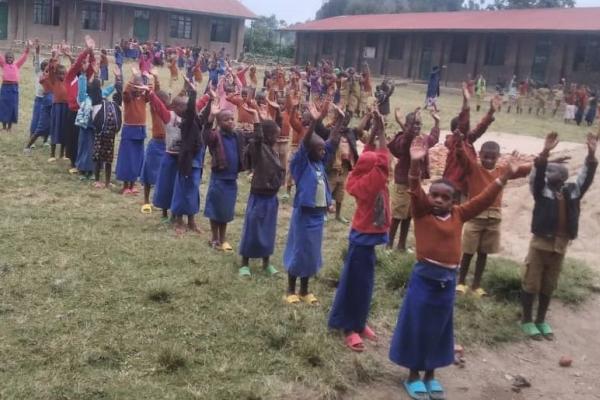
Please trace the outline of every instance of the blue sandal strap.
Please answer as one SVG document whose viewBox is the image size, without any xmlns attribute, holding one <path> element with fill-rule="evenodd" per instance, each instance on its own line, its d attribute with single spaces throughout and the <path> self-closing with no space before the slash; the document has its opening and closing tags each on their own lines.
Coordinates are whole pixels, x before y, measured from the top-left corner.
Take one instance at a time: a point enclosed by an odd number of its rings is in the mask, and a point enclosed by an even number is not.
<svg viewBox="0 0 600 400">
<path fill-rule="evenodd" d="M 413 399 L 419 400 L 427 397 L 427 389 L 423 381 L 418 380 L 411 382 L 405 381 L 404 384 L 405 389 L 410 397 Z"/>
<path fill-rule="evenodd" d="M 428 392 L 436 392 L 443 393 L 444 391 L 443 387 L 442 386 L 438 380 L 434 379 L 431 380 L 426 382 L 425 384 L 428 390 Z"/>
</svg>

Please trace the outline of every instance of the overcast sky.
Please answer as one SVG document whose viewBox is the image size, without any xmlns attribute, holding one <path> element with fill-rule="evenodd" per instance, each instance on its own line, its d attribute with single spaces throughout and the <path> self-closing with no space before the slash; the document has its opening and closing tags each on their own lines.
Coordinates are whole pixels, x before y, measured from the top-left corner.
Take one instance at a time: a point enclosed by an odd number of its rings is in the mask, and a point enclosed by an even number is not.
<svg viewBox="0 0 600 400">
<path fill-rule="evenodd" d="M 324 1 L 322 0 L 240 0 L 256 14 L 269 16 L 275 14 L 278 19 L 283 19 L 289 23 L 302 22 L 314 18 L 316 12 Z M 577 0 L 577 6 L 600 6 L 600 0 Z"/>
</svg>

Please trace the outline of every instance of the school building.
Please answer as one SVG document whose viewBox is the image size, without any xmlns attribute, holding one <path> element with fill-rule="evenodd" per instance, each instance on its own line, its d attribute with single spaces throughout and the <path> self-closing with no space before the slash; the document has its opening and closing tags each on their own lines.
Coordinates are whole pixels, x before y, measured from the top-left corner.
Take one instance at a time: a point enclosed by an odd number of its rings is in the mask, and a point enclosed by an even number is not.
<svg viewBox="0 0 600 400">
<path fill-rule="evenodd" d="M 324 58 L 330 58 L 340 67 L 357 67 L 367 61 L 374 75 L 393 76 L 413 80 L 427 80 L 432 66 L 447 66 L 441 81 L 452 83 L 463 81 L 469 73 L 474 77 L 482 72 L 490 85 L 500 80 L 508 83 L 514 74 L 520 79 L 530 77 L 537 81 L 555 85 L 563 76 L 570 81 L 596 85 L 600 84 L 600 12 L 600 8 L 540 9 L 489 11 L 471 11 L 341 16 L 294 25 L 288 29 L 297 32 L 296 60 L 297 64 L 315 63 Z"/>
<path fill-rule="evenodd" d="M 237 0 L 82 0 L 0 0 L 0 47 L 9 47 L 15 41 L 21 41 L 38 37 L 43 43 L 59 43 L 65 41 L 71 44 L 82 45 L 84 36 L 88 34 L 93 37 L 99 47 L 110 47 L 124 39 L 134 38 L 141 42 L 156 40 L 166 45 L 199 46 L 213 50 L 220 50 L 223 46 L 230 55 L 237 56 L 243 49 L 245 20 L 256 18 L 255 14 Z"/>
</svg>

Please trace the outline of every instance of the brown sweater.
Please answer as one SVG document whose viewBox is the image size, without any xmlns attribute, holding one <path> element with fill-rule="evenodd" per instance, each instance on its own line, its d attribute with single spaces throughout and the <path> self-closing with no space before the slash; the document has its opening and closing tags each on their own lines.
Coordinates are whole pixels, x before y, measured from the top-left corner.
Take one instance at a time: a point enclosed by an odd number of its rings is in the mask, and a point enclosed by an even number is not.
<svg viewBox="0 0 600 400">
<path fill-rule="evenodd" d="M 416 258 L 420 261 L 428 260 L 448 266 L 456 266 L 460 263 L 462 243 L 462 227 L 465 222 L 475 217 L 490 206 L 503 188 L 494 181 L 482 192 L 474 198 L 458 206 L 453 206 L 450 212 L 445 219 L 432 214 L 432 208 L 427 195 L 422 188 L 419 179 L 410 177 L 411 204 L 414 221 L 416 248 Z"/>
<path fill-rule="evenodd" d="M 149 98 L 145 95 L 140 96 L 134 95 L 134 89 L 131 84 L 128 84 L 124 92 L 124 124 L 131 125 L 146 125 L 146 104 Z"/>
</svg>

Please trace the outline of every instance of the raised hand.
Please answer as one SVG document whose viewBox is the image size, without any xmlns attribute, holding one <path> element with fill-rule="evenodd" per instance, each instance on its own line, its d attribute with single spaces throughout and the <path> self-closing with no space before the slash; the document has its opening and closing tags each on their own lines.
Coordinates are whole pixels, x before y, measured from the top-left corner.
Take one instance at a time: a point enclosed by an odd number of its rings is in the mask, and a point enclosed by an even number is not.
<svg viewBox="0 0 600 400">
<path fill-rule="evenodd" d="M 468 102 L 470 99 L 470 94 L 467 83 L 463 81 L 462 85 L 463 99 Z"/>
<path fill-rule="evenodd" d="M 440 117 L 439 116 L 436 112 L 432 110 L 430 113 L 431 117 L 433 118 L 436 125 L 439 125 L 440 121 Z"/>
<path fill-rule="evenodd" d="M 184 75 L 184 89 L 190 91 L 196 91 L 196 83 L 192 80 L 188 79 L 188 77 Z"/>
<path fill-rule="evenodd" d="M 598 142 L 600 139 L 600 133 L 598 134 L 588 133 L 587 139 L 586 143 L 587 143 L 589 157 L 594 157 L 597 147 Z"/>
<path fill-rule="evenodd" d="M 556 148 L 559 142 L 558 135 L 558 133 L 554 132 L 550 132 L 552 133 L 547 134 L 546 139 L 545 137 L 543 152 L 547 155 L 554 149 Z"/>
<path fill-rule="evenodd" d="M 219 101 L 215 100 L 215 99 L 211 97 L 211 99 L 213 99 L 212 104 L 211 102 L 210 116 L 214 118 L 215 117 L 221 112 Z"/>
<path fill-rule="evenodd" d="M 490 103 L 490 107 L 489 111 L 490 113 L 494 113 L 498 111 L 500 109 L 502 102 L 500 96 L 496 95 L 491 99 Z"/>
<path fill-rule="evenodd" d="M 95 47 L 95 41 L 88 35 L 87 34 L 84 38 L 85 44 L 89 51 L 93 51 Z"/>
<path fill-rule="evenodd" d="M 411 160 L 415 161 L 419 161 L 424 159 L 428 153 L 428 149 L 425 140 L 420 136 L 416 136 L 413 140 L 411 144 L 410 151 Z"/>
<path fill-rule="evenodd" d="M 119 77 L 121 76 L 121 72 L 120 68 L 116 65 L 114 65 L 113 68 L 113 73 L 115 77 Z"/>
<path fill-rule="evenodd" d="M 320 115 L 319 111 L 318 111 L 314 102 L 309 102 L 308 105 L 308 110 L 313 120 L 316 121 L 319 119 Z"/>
</svg>

